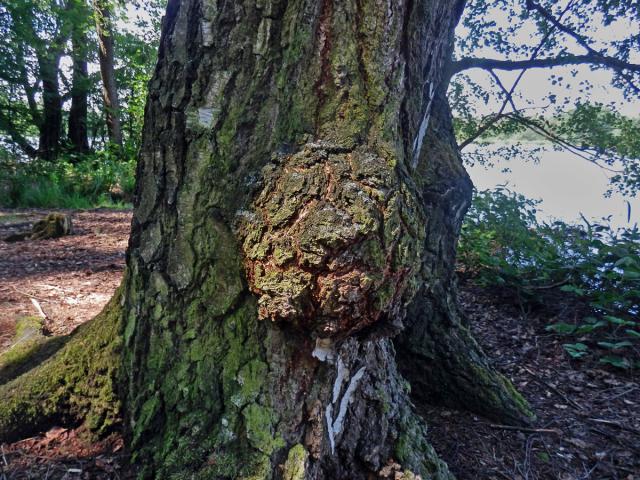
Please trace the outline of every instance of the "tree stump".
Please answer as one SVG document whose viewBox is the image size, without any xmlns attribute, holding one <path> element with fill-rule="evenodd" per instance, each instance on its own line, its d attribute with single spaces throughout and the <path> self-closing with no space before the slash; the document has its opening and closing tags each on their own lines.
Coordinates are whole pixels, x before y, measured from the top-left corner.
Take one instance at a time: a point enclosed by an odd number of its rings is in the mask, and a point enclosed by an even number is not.
<svg viewBox="0 0 640 480">
<path fill-rule="evenodd" d="M 31 231 L 13 234 L 3 239 L 7 242 L 13 242 L 22 241 L 27 239 L 34 240 L 40 240 L 56 238 L 73 234 L 73 227 L 70 215 L 59 213 L 50 213 L 44 218 L 36 222 L 32 227 Z"/>
</svg>

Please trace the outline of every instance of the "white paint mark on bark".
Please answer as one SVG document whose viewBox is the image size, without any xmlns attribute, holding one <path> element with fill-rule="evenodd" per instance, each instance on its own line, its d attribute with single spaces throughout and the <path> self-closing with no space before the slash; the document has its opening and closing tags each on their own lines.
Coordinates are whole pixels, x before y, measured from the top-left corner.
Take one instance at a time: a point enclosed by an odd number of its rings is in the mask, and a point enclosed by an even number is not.
<svg viewBox="0 0 640 480">
<path fill-rule="evenodd" d="M 328 429 L 328 433 L 331 451 L 333 455 L 335 448 L 335 439 L 332 427 L 332 406 L 330 403 L 325 410 L 325 417 Z"/>
<path fill-rule="evenodd" d="M 342 384 L 348 371 L 340 358 L 338 358 L 337 373 L 336 380 L 334 384 L 332 402 L 328 404 L 325 411 L 325 415 L 330 445 L 332 454 L 335 453 L 335 446 L 336 438 L 342 431 L 348 407 L 359 384 L 361 379 L 366 371 L 366 367 L 361 367 L 351 379 L 341 399 L 338 399 Z M 339 401 L 339 407 L 337 417 L 333 421 L 333 406 Z"/>
<path fill-rule="evenodd" d="M 339 356 L 338 358 L 337 369 L 337 374 L 333 389 L 333 394 L 332 403 L 336 403 L 338 399 L 342 384 L 345 378 L 346 369 L 342 360 Z"/>
<path fill-rule="evenodd" d="M 212 22 L 203 20 L 201 23 L 202 40 L 203 46 L 208 47 L 213 45 L 214 40 Z"/>
<path fill-rule="evenodd" d="M 335 357 L 335 352 L 333 346 L 333 342 L 329 339 L 325 339 L 317 338 L 315 347 L 312 353 L 312 356 L 323 362 L 327 361 L 332 364 Z"/>
<path fill-rule="evenodd" d="M 335 436 L 341 432 L 348 405 L 351 401 L 353 395 L 360 381 L 366 370 L 366 367 L 361 367 L 351 379 L 347 388 L 347 389 L 340 402 L 340 408 L 336 419 L 333 424 L 333 429 Z"/>
<path fill-rule="evenodd" d="M 419 157 L 420 152 L 425 135 L 428 128 L 430 117 L 433 100 L 435 93 L 435 84 L 431 83 L 429 87 L 429 99 L 423 117 L 422 121 L 419 128 L 418 133 L 414 141 L 413 148 L 412 168 L 416 168 Z"/>
<path fill-rule="evenodd" d="M 213 108 L 200 107 L 198 110 L 198 120 L 201 125 L 208 128 L 212 126 L 213 120 Z"/>
</svg>

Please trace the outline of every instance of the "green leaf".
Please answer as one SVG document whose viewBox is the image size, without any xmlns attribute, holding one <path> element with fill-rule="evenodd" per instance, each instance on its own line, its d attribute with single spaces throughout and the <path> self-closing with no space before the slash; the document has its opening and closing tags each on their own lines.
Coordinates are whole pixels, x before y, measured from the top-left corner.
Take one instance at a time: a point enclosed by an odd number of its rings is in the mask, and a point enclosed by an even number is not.
<svg viewBox="0 0 640 480">
<path fill-rule="evenodd" d="M 635 330 L 628 329 L 624 331 L 633 337 L 638 338 L 640 338 L 640 332 L 635 331 Z"/>
<path fill-rule="evenodd" d="M 613 366 L 618 368 L 627 369 L 631 366 L 629 362 L 626 358 L 615 356 L 606 356 L 599 359 L 599 362 L 605 364 L 609 364 Z"/>
<path fill-rule="evenodd" d="M 573 358 L 577 359 L 587 355 L 589 349 L 588 346 L 582 343 L 576 343 L 574 344 L 562 344 L 566 352 Z"/>
<path fill-rule="evenodd" d="M 598 345 L 604 348 L 610 349 L 612 350 L 616 350 L 632 346 L 631 342 L 627 341 L 615 342 L 616 343 L 607 342 L 601 341 L 603 342 L 598 342 Z"/>
<path fill-rule="evenodd" d="M 608 320 L 610 322 L 617 325 L 633 326 L 637 326 L 637 322 L 630 321 L 614 316 L 610 315 L 606 315 L 604 318 Z"/>
<path fill-rule="evenodd" d="M 552 331 L 558 333 L 564 334 L 568 334 L 572 333 L 576 330 L 576 326 L 570 324 L 564 323 L 560 322 L 562 323 L 558 323 L 550 325 L 545 328 L 546 331 Z"/>
<path fill-rule="evenodd" d="M 561 291 L 566 292 L 573 293 L 579 296 L 583 296 L 585 292 L 583 289 L 579 288 L 574 285 L 565 285 L 560 288 Z"/>
<path fill-rule="evenodd" d="M 590 333 L 599 328 L 603 327 L 607 325 L 607 322 L 601 320 L 594 323 L 580 325 L 576 330 L 575 333 L 580 334 Z"/>
</svg>

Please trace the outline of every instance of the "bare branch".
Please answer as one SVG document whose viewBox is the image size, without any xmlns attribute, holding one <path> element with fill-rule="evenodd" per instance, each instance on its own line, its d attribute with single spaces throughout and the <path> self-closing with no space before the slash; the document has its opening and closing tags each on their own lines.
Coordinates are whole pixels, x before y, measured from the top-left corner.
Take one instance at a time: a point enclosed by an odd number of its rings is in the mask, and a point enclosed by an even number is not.
<svg viewBox="0 0 640 480">
<path fill-rule="evenodd" d="M 466 57 L 452 63 L 450 69 L 451 75 L 458 73 L 464 70 L 476 68 L 487 70 L 500 70 L 511 71 L 524 69 L 551 68 L 559 66 L 574 65 L 582 65 L 587 64 L 604 66 L 618 71 L 625 70 L 640 73 L 640 65 L 625 62 L 615 58 L 601 55 L 595 55 L 590 53 L 583 55 L 563 55 L 558 57 L 537 59 L 517 60 L 503 60 L 487 58 L 480 58 Z"/>
</svg>

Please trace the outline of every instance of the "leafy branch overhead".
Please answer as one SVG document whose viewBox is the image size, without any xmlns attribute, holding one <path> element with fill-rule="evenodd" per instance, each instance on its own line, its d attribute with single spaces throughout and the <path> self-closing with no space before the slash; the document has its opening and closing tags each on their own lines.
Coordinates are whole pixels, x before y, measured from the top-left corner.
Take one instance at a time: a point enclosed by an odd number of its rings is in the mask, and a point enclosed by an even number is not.
<svg viewBox="0 0 640 480">
<path fill-rule="evenodd" d="M 449 95 L 456 120 L 458 137 L 461 148 L 468 151 L 470 146 L 497 137 L 531 131 L 538 140 L 544 140 L 611 171 L 613 187 L 627 193 L 634 193 L 639 184 L 640 149 L 637 140 L 640 129 L 639 119 L 627 117 L 621 113 L 626 103 L 640 100 L 640 5 L 633 1 L 612 1 L 572 0 L 560 2 L 527 0 L 519 2 L 492 2 L 470 1 L 458 31 L 456 60 L 452 62 L 449 72 L 451 79 Z M 549 69 L 549 75 L 538 72 L 534 77 L 542 83 L 541 91 L 532 91 L 532 83 L 525 78 L 530 70 Z M 608 78 L 615 95 L 604 95 L 594 87 L 594 83 L 602 83 L 601 78 Z M 464 154 L 475 161 L 484 161 L 477 152 Z M 512 150 L 508 157 L 524 153 L 522 148 Z M 585 73 L 601 71 L 597 78 Z"/>
</svg>

